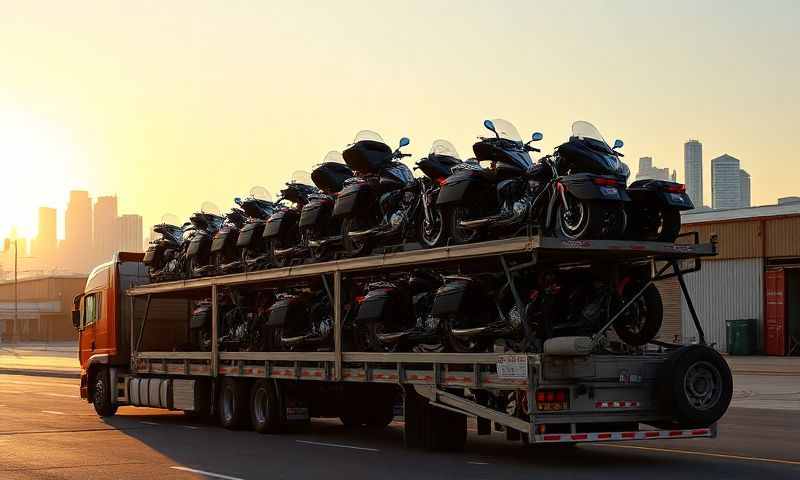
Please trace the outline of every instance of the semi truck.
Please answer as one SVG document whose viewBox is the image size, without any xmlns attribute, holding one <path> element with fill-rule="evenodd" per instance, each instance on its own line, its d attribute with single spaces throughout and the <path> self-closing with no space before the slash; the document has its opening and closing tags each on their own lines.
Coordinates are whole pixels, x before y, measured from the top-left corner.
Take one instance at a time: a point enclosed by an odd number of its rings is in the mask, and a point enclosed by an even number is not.
<svg viewBox="0 0 800 480">
<path fill-rule="evenodd" d="M 214 419 L 226 428 L 250 428 L 263 433 L 282 433 L 307 424 L 315 417 L 338 417 L 345 426 L 382 428 L 401 416 L 406 446 L 438 450 L 459 450 L 466 444 L 468 419 L 472 417 L 478 435 L 503 434 L 511 441 L 548 444 L 712 437 L 717 435 L 716 424 L 729 405 L 732 393 L 731 373 L 722 357 L 706 342 L 683 276 L 700 269 L 702 257 L 716 255 L 716 243 L 699 243 L 696 233 L 671 243 L 612 240 L 574 241 L 535 235 L 425 250 L 389 251 L 367 257 L 343 259 L 225 275 L 149 284 L 141 253 L 120 253 L 90 273 L 84 293 L 75 298 L 73 321 L 80 335 L 81 397 L 93 405 L 99 416 L 113 416 L 119 406 L 156 407 Z M 534 268 L 575 268 L 582 265 L 599 265 L 608 271 L 634 266 L 649 271 L 648 284 L 676 276 L 698 334 L 696 345 L 678 345 L 656 340 L 641 348 L 599 348 L 612 324 L 633 301 L 620 307 L 594 335 L 548 338 L 535 353 L 498 350 L 477 353 L 353 351 L 343 334 L 347 327 L 343 311 L 348 283 L 360 277 L 424 267 L 444 274 L 494 268 L 502 272 L 513 288 L 517 273 Z M 261 292 L 312 283 L 322 286 L 332 302 L 334 347 L 325 351 L 243 351 L 225 345 L 222 329 L 221 301 L 233 294 L 245 304 Z M 210 311 L 210 332 L 198 327 L 200 310 Z M 259 318 L 251 306 L 248 315 Z"/>
</svg>

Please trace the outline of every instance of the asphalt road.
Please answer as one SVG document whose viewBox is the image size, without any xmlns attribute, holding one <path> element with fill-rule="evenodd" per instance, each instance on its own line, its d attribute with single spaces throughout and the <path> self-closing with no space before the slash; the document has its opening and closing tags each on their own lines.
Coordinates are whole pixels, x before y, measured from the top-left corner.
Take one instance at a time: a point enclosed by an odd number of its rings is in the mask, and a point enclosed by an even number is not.
<svg viewBox="0 0 800 480">
<path fill-rule="evenodd" d="M 310 432 L 271 436 L 245 431 L 230 431 L 200 423 L 179 413 L 129 407 L 121 408 L 117 416 L 105 422 L 94 415 L 92 407 L 79 399 L 76 380 L 0 374 L 0 479 L 170 479 L 199 478 L 240 479 L 302 479 L 307 478 L 362 479 L 521 478 L 618 479 L 695 478 L 715 479 L 762 478 L 767 479 L 800 478 L 800 415 L 791 410 L 732 408 L 721 423 L 719 439 L 583 445 L 573 448 L 537 448 L 506 442 L 500 434 L 490 438 L 471 435 L 466 452 L 457 454 L 439 454 L 403 449 L 401 423 L 395 422 L 387 431 L 349 431 L 333 420 L 314 421 Z"/>
</svg>

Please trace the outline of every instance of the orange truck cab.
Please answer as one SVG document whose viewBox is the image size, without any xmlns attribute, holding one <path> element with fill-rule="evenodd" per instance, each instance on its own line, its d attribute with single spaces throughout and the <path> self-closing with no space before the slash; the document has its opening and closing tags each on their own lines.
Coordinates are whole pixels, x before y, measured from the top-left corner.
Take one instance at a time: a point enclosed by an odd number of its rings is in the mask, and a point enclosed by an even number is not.
<svg viewBox="0 0 800 480">
<path fill-rule="evenodd" d="M 148 282 L 142 253 L 118 252 L 111 261 L 97 266 L 89 276 L 83 293 L 75 297 L 72 319 L 79 336 L 79 358 L 81 369 L 81 397 L 92 403 L 90 388 L 98 374 L 107 375 L 110 366 L 127 366 L 130 361 L 130 302 L 125 301 L 125 293 L 130 287 Z"/>
</svg>

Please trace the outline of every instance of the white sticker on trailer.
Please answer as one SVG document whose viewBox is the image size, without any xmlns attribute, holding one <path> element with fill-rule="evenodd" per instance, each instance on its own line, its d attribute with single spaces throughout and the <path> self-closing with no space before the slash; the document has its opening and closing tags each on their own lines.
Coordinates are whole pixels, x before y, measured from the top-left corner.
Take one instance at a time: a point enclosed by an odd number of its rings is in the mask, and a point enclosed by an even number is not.
<svg viewBox="0 0 800 480">
<path fill-rule="evenodd" d="M 499 378 L 510 378 L 527 379 L 528 375 L 528 360 L 526 355 L 502 355 L 497 358 L 496 367 Z"/>
</svg>

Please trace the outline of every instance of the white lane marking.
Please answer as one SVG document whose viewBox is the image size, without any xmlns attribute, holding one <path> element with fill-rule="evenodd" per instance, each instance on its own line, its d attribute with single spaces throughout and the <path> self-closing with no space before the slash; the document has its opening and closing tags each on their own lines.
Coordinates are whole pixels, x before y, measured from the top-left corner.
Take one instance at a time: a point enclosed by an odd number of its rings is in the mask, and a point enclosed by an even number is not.
<svg viewBox="0 0 800 480">
<path fill-rule="evenodd" d="M 1 407 L 5 407 L 8 405 L 3 404 L 1 405 L 0 406 Z"/>
<path fill-rule="evenodd" d="M 140 421 L 139 423 L 145 424 L 148 425 L 156 426 L 160 425 L 159 423 L 146 421 Z"/>
<path fill-rule="evenodd" d="M 312 445 L 334 447 L 350 449 L 375 452 L 380 452 L 379 449 L 363 447 L 354 446 L 339 444 L 301 440 L 296 440 L 297 443 L 309 444 Z"/>
<path fill-rule="evenodd" d="M 487 465 L 490 463 L 485 462 L 469 461 L 466 463 L 474 465 Z"/>
<path fill-rule="evenodd" d="M 57 415 L 65 415 L 65 413 L 63 412 L 46 410 L 42 410 L 41 413 L 45 413 Z"/>
<path fill-rule="evenodd" d="M 72 395 L 55 393 L 45 392 L 38 392 L 35 394 L 41 395 L 57 397 L 64 398 L 81 398 L 77 395 Z"/>
<path fill-rule="evenodd" d="M 796 461 L 757 457 L 744 456 L 709 452 L 694 451 L 674 449 L 650 447 L 629 445 L 605 444 L 596 443 L 598 444 L 583 444 L 594 447 L 602 447 L 621 448 L 671 453 L 702 456 L 739 460 L 760 462 L 773 463 L 792 465 L 800 465 L 800 461 Z"/>
<path fill-rule="evenodd" d="M 13 390 L 2 390 L 1 392 L 0 390 L 0 394 L 21 394 L 25 393 L 25 392 Z"/>
<path fill-rule="evenodd" d="M 0 384 L 9 384 L 31 386 L 54 386 L 70 388 L 76 388 L 80 385 L 77 383 L 64 383 L 42 382 L 26 382 L 20 381 L 6 380 L 0 379 Z"/>
<path fill-rule="evenodd" d="M 180 466 L 172 466 L 169 468 L 173 469 L 203 475 L 210 477 L 217 478 L 225 480 L 245 480 L 239 477 L 236 477 L 220 474 L 215 473 L 202 470 L 189 468 Z"/>
<path fill-rule="evenodd" d="M 201 427 L 192 426 L 188 425 L 182 425 L 182 427 L 188 429 L 193 430 L 197 430 Z"/>
</svg>

